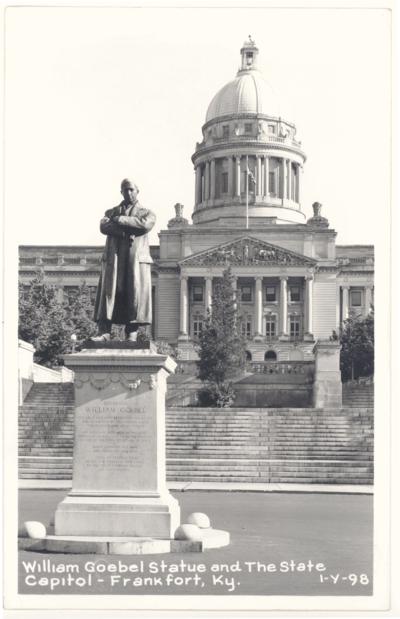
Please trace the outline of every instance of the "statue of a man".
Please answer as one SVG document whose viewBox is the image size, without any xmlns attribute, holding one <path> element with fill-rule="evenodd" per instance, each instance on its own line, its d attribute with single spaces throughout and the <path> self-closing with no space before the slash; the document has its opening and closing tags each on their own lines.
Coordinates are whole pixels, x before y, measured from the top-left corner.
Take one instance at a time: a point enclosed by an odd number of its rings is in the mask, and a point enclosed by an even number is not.
<svg viewBox="0 0 400 619">
<path fill-rule="evenodd" d="M 95 341 L 108 341 L 111 336 L 112 323 L 125 325 L 126 338 L 130 341 L 136 341 L 138 327 L 151 324 L 152 320 L 151 289 L 151 265 L 152 261 L 149 248 L 148 233 L 153 227 L 156 219 L 153 212 L 142 207 L 137 200 L 138 188 L 130 179 L 124 179 L 121 184 L 121 192 L 124 199 L 118 206 L 106 211 L 100 222 L 100 231 L 107 236 L 101 267 L 101 272 L 96 297 L 94 318 L 98 325 L 98 335 L 91 339 Z"/>
</svg>

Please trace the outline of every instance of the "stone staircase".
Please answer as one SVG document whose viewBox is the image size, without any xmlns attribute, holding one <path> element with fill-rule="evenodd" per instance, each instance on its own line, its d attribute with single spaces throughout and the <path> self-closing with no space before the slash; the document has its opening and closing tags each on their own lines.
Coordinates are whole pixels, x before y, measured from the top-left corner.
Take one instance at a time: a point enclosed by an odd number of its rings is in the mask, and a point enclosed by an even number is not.
<svg viewBox="0 0 400 619">
<path fill-rule="evenodd" d="M 373 484 L 373 411 L 369 409 L 320 410 L 316 409 L 259 409 L 237 410 L 184 408 L 168 410 L 167 421 L 167 446 L 168 478 L 172 480 L 189 481 L 291 483 L 310 483 Z"/>
<path fill-rule="evenodd" d="M 74 392 L 72 383 L 34 383 L 19 411 L 19 478 L 24 479 L 70 479 L 72 474 L 72 456 L 74 433 Z"/>
<path fill-rule="evenodd" d="M 211 409 L 177 407 L 168 409 L 166 414 L 167 480 L 183 481 L 293 483 L 370 484 L 373 480 L 373 410 L 369 408 L 344 408 L 340 410 L 300 409 Z M 23 479 L 70 479 L 72 474 L 73 429 L 73 384 L 46 384 L 34 384 L 19 413 L 19 476 Z"/>
<path fill-rule="evenodd" d="M 343 406 L 361 408 L 373 408 L 374 404 L 374 383 L 369 384 L 350 382 L 343 384 Z"/>
</svg>

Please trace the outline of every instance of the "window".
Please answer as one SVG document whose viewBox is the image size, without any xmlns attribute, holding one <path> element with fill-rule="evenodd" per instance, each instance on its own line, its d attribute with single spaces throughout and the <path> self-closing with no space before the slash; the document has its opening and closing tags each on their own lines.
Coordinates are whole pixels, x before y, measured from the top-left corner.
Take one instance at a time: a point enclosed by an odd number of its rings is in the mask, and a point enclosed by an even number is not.
<svg viewBox="0 0 400 619">
<path fill-rule="evenodd" d="M 264 356 L 265 361 L 275 361 L 277 360 L 277 356 L 275 351 L 271 350 L 270 350 L 266 352 Z"/>
<path fill-rule="evenodd" d="M 222 129 L 223 138 L 228 138 L 229 136 L 229 125 L 224 125 L 223 124 Z"/>
<path fill-rule="evenodd" d="M 228 193 L 228 173 L 226 172 L 222 172 L 221 178 L 222 186 L 222 193 L 224 194 Z"/>
<path fill-rule="evenodd" d="M 248 339 L 252 338 L 252 323 L 251 316 L 248 316 L 248 317 L 244 319 L 241 326 L 242 334 L 244 336 Z"/>
<path fill-rule="evenodd" d="M 269 302 L 275 302 L 276 300 L 276 290 L 275 286 L 267 286 L 266 289 L 266 301 Z"/>
<path fill-rule="evenodd" d="M 194 318 L 193 325 L 193 337 L 198 339 L 203 329 L 203 326 L 204 322 L 202 318 Z"/>
<path fill-rule="evenodd" d="M 294 286 L 290 287 L 290 298 L 291 302 L 299 302 L 300 300 L 300 288 L 297 286 Z"/>
<path fill-rule="evenodd" d="M 276 337 L 276 317 L 271 315 L 272 316 L 266 316 L 265 323 L 265 333 L 267 338 L 271 339 Z"/>
<path fill-rule="evenodd" d="M 245 133 L 247 134 L 251 134 L 252 132 L 252 123 L 245 123 L 244 128 Z"/>
<path fill-rule="evenodd" d="M 194 285 L 193 288 L 193 301 L 196 302 L 203 302 L 203 286 L 201 285 Z"/>
<path fill-rule="evenodd" d="M 276 134 L 276 126 L 274 125 L 269 124 L 268 127 L 268 133 L 271 134 Z"/>
<path fill-rule="evenodd" d="M 290 338 L 294 339 L 298 339 L 300 336 L 300 318 L 297 316 L 291 316 L 290 319 Z"/>
<path fill-rule="evenodd" d="M 77 298 L 79 293 L 79 287 L 77 286 L 71 286 L 67 285 L 69 286 L 64 286 L 63 291 L 64 289 L 64 299 L 70 302 Z"/>
<path fill-rule="evenodd" d="M 93 301 L 95 301 L 97 292 L 97 287 L 95 286 L 89 286 L 89 291 L 90 299 Z"/>
<path fill-rule="evenodd" d="M 361 291 L 357 290 L 352 290 L 351 293 L 351 306 L 356 307 L 360 307 L 362 304 L 362 295 Z"/>
<path fill-rule="evenodd" d="M 274 171 L 270 172 L 269 173 L 269 191 L 271 195 L 276 195 L 276 175 Z"/>
<path fill-rule="evenodd" d="M 242 286 L 241 289 L 241 301 L 244 302 L 251 302 L 252 300 L 252 290 L 251 286 Z"/>
<path fill-rule="evenodd" d="M 246 361 L 251 361 L 252 359 L 252 355 L 250 351 L 246 350 L 245 353 Z"/>
</svg>

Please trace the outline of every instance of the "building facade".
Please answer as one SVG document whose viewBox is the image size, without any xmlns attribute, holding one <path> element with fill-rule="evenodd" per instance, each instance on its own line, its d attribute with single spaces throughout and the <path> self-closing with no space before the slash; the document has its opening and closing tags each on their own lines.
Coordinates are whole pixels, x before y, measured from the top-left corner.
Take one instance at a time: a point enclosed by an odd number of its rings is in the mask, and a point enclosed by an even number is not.
<svg viewBox="0 0 400 619">
<path fill-rule="evenodd" d="M 272 360 L 312 360 L 315 341 L 329 338 L 350 314 L 367 315 L 373 303 L 374 255 L 373 246 L 350 246 L 336 245 L 337 234 L 321 211 L 321 203 L 313 203 L 313 216 L 306 221 L 301 202 L 301 180 L 306 158 L 292 122 L 281 117 L 278 102 L 257 68 L 258 49 L 250 38 L 241 48 L 241 66 L 235 78 L 221 89 L 210 102 L 202 129 L 203 141 L 197 144 L 192 159 L 195 172 L 194 205 L 191 224 L 183 215 L 183 205 L 175 204 L 175 215 L 159 234 L 159 246 L 151 246 L 153 295 L 153 338 L 179 345 L 181 360 L 196 358 L 196 342 L 212 302 L 213 285 L 227 267 L 231 267 L 243 317 L 243 328 L 247 341 L 248 357 L 255 361 Z M 73 292 L 83 281 L 95 290 L 100 269 L 102 247 L 72 246 L 20 246 L 20 281 L 28 286 L 38 268 L 43 269 L 46 279 L 58 287 L 61 297 Z"/>
</svg>

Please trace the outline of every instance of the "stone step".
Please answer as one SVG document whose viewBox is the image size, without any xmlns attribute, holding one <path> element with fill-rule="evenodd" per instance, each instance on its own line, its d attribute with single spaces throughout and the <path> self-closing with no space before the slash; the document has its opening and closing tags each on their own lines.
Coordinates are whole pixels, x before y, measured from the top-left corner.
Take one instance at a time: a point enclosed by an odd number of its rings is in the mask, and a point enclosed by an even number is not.
<svg viewBox="0 0 400 619">
<path fill-rule="evenodd" d="M 365 445 L 372 446 L 373 442 L 372 438 L 366 438 L 362 440 L 355 441 L 350 439 L 337 440 L 333 439 L 328 439 L 314 440 L 311 446 L 305 445 L 304 441 L 292 439 L 289 442 L 283 439 L 267 441 L 263 438 L 259 439 L 255 438 L 250 440 L 242 439 L 233 439 L 229 437 L 219 440 L 218 437 L 213 438 L 205 437 L 201 437 L 201 444 L 205 447 L 212 447 L 219 444 L 222 447 L 229 447 L 234 446 L 246 448 L 249 447 L 255 447 L 273 445 L 278 448 L 293 447 L 305 447 L 303 448 L 315 447 L 321 449 L 326 447 L 334 449 L 340 447 L 352 447 Z M 193 448 L 199 444 L 199 440 L 194 437 L 184 437 L 180 438 L 172 437 L 167 440 L 167 446 L 171 448 L 172 446 Z M 62 445 L 62 442 L 56 444 Z"/>
<path fill-rule="evenodd" d="M 262 431 L 267 432 L 273 430 L 289 431 L 294 429 L 296 430 L 328 432 L 332 431 L 343 432 L 368 428 L 372 427 L 372 420 L 364 419 L 355 419 L 345 424 L 311 423 L 283 422 L 260 422 L 256 420 L 245 424 L 240 422 L 231 422 L 227 423 L 203 421 L 185 421 L 173 423 L 169 422 L 166 423 L 166 431 L 172 432 L 177 431 L 204 430 L 210 430 L 214 429 L 223 430 L 251 432 Z"/>
<path fill-rule="evenodd" d="M 202 467 L 182 467 L 178 469 L 171 467 L 167 467 L 167 475 L 173 475 L 177 477 L 185 477 L 188 479 L 195 478 L 199 476 L 219 475 L 224 476 L 254 476 L 255 479 L 261 475 L 279 477 L 291 476 L 296 477 L 332 478 L 345 475 L 350 478 L 359 478 L 365 476 L 372 478 L 374 474 L 372 467 L 343 467 L 339 468 L 317 467 L 301 467 L 301 466 L 289 468 L 281 467 L 238 467 L 232 468 L 220 466 L 218 469 L 210 467 L 209 469 Z"/>
<path fill-rule="evenodd" d="M 169 423 L 166 424 L 166 431 L 172 432 L 179 431 L 215 430 L 224 430 L 249 432 L 249 433 L 262 431 L 267 432 L 274 430 L 285 431 L 297 430 L 327 432 L 334 431 L 341 432 L 345 432 L 353 430 L 358 430 L 371 427 L 371 423 L 366 421 L 355 420 L 351 423 L 347 424 L 319 424 L 275 423 L 262 423 L 255 421 L 247 424 L 235 423 L 227 423 L 193 422 L 185 422 L 173 424 Z"/>
<path fill-rule="evenodd" d="M 335 438 L 339 440 L 342 438 L 350 438 L 369 435 L 373 433 L 371 428 L 366 427 L 364 428 L 354 428 L 347 430 L 307 430 L 309 429 L 300 430 L 272 428 L 268 430 L 266 429 L 254 429 L 250 431 L 236 429 L 222 430 L 219 428 L 208 428 L 200 429 L 196 428 L 186 429 L 186 428 L 170 430 L 169 428 L 166 433 L 167 437 L 207 437 L 211 438 L 215 437 L 224 436 L 227 438 L 242 438 L 248 440 L 255 438 L 266 438 L 270 437 L 279 438 L 295 437 L 299 440 L 304 437 L 319 439 L 324 439 Z"/>
<path fill-rule="evenodd" d="M 18 453 L 22 456 L 43 456 L 41 457 L 50 456 L 56 456 L 64 457 L 62 456 L 68 457 L 72 456 L 73 451 L 72 449 L 68 450 L 64 449 L 65 450 L 60 450 L 44 449 L 36 448 L 31 450 L 29 449 L 21 449 Z"/>
<path fill-rule="evenodd" d="M 189 417 L 193 418 L 205 416 L 209 418 L 217 419 L 240 418 L 244 419 L 261 418 L 278 418 L 307 419 L 311 418 L 316 419 L 342 419 L 346 418 L 348 414 L 354 415 L 354 410 L 349 411 L 348 406 L 344 409 L 336 409 L 333 411 L 322 412 L 311 409 L 300 410 L 288 410 L 280 409 L 279 412 L 271 409 L 264 409 L 261 411 L 255 409 L 243 412 L 239 409 L 229 408 L 231 409 L 221 409 L 221 412 L 216 412 L 212 409 L 207 410 L 205 409 L 192 410 L 185 407 L 172 410 L 168 407 L 167 412 L 167 418 L 174 418 Z M 360 412 L 372 412 L 373 407 L 360 407 Z"/>
<path fill-rule="evenodd" d="M 344 452 L 357 450 L 365 444 L 361 443 L 346 445 L 341 444 L 331 446 L 327 445 L 313 446 L 315 445 L 284 444 L 276 445 L 274 441 L 266 443 L 261 441 L 257 444 L 244 445 L 218 444 L 207 444 L 206 442 L 190 444 L 176 444 L 172 442 L 166 443 L 169 450 L 173 449 L 177 451 L 193 450 L 202 451 L 204 450 L 209 451 L 228 451 L 232 453 L 247 451 L 258 451 L 261 449 L 271 449 L 283 450 L 288 449 L 298 451 L 321 451 L 334 452 L 339 451 Z M 370 443 L 367 447 L 371 447 Z"/>
<path fill-rule="evenodd" d="M 259 481 L 264 477 L 266 482 L 273 477 L 279 484 L 279 480 L 286 481 L 289 477 L 295 479 L 301 478 L 307 482 L 307 479 L 319 479 L 321 484 L 326 480 L 331 480 L 347 478 L 348 480 L 365 478 L 371 481 L 374 476 L 372 471 L 354 470 L 339 470 L 327 471 L 309 470 L 287 471 L 253 470 L 250 469 L 241 471 L 236 470 L 200 471 L 186 470 L 178 473 L 174 471 L 168 471 L 167 475 L 167 479 L 174 478 L 176 479 L 196 481 L 200 478 L 209 477 L 242 478 L 252 478 L 252 481 Z M 349 483 L 355 483 L 350 480 Z"/>
<path fill-rule="evenodd" d="M 193 454 L 187 453 L 181 454 L 174 452 L 167 452 L 167 458 L 194 460 L 198 459 L 200 454 L 203 461 L 213 460 L 219 457 L 229 460 L 233 463 L 237 461 L 245 460 L 250 456 L 254 458 L 265 458 L 266 456 L 279 460 L 284 458 L 288 459 L 295 459 L 301 461 L 319 461 L 323 456 L 326 460 L 335 461 L 339 460 L 342 461 L 345 459 L 349 461 L 362 461 L 368 463 L 373 461 L 373 457 L 368 455 L 359 453 L 349 454 L 347 453 L 343 454 L 337 453 L 330 456 L 323 453 L 309 454 L 311 453 L 286 452 L 267 452 L 263 452 L 250 454 L 246 454 L 243 456 L 235 456 L 228 453 Z"/>
<path fill-rule="evenodd" d="M 216 416 L 237 414 L 253 416 L 256 415 L 280 415 L 284 414 L 303 415 L 318 415 L 322 416 L 333 415 L 338 416 L 346 414 L 346 406 L 341 407 L 340 409 L 336 408 L 292 408 L 284 407 L 278 408 L 268 407 L 256 408 L 258 407 L 245 408 L 243 407 L 219 408 L 191 407 L 188 406 L 184 407 L 168 407 L 167 414 L 207 414 Z"/>
<path fill-rule="evenodd" d="M 372 476 L 358 477 L 349 476 L 345 475 L 341 476 L 320 478 L 316 477 L 308 476 L 297 477 L 293 476 L 277 476 L 261 475 L 257 477 L 245 475 L 243 476 L 220 476 L 216 475 L 202 476 L 191 476 L 190 480 L 185 476 L 179 476 L 175 475 L 167 475 L 167 481 L 175 481 L 186 482 L 190 481 L 197 482 L 208 482 L 229 483 L 233 482 L 242 483 L 270 483 L 279 484 L 292 483 L 317 484 L 348 485 L 352 484 L 359 485 L 373 485 L 374 479 Z"/>
<path fill-rule="evenodd" d="M 319 459 L 323 458 L 328 459 L 344 459 L 348 458 L 355 459 L 364 459 L 373 460 L 373 451 L 361 450 L 333 450 L 329 452 L 325 450 L 309 450 L 283 449 L 279 450 L 272 448 L 260 448 L 252 450 L 236 450 L 227 449 L 223 450 L 203 449 L 183 449 L 167 448 L 167 457 L 176 458 L 202 458 L 206 459 L 221 458 L 237 459 L 258 458 L 273 457 L 284 458 Z"/>
</svg>

